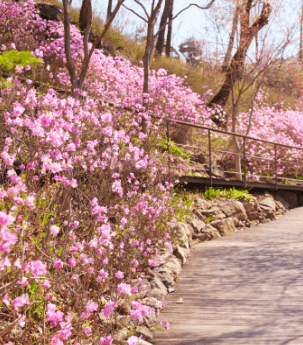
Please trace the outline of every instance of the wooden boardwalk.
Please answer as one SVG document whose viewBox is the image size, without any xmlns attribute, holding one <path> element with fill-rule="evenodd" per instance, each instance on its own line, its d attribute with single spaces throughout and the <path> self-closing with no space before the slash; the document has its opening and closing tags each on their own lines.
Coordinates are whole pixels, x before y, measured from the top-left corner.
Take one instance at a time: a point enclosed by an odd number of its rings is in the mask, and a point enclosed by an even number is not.
<svg viewBox="0 0 303 345">
<path fill-rule="evenodd" d="M 176 285 L 176 291 L 168 296 L 168 305 L 161 313 L 158 319 L 170 322 L 170 329 L 155 333 L 152 343 L 156 345 L 248 345 L 252 344 L 257 345 L 269 344 L 276 345 L 303 345 L 303 208 L 298 208 L 289 212 L 279 220 L 265 224 L 212 241 L 202 243 L 197 245 L 183 268 L 179 281 Z M 184 299 L 182 304 L 176 303 L 180 298 Z"/>
</svg>

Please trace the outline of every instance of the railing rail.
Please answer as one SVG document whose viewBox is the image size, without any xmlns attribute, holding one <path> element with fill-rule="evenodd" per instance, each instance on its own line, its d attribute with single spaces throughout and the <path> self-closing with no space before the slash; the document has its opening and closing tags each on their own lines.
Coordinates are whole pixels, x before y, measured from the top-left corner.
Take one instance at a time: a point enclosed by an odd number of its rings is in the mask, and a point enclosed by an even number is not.
<svg viewBox="0 0 303 345">
<path fill-rule="evenodd" d="M 290 164 L 294 163 L 297 166 L 303 166 L 303 161 L 302 163 L 292 160 L 287 161 L 278 158 L 278 153 L 277 148 L 282 147 L 287 149 L 303 151 L 303 147 L 287 145 L 285 144 L 274 142 L 237 133 L 222 130 L 179 120 L 168 118 L 162 118 L 166 123 L 166 129 L 168 148 L 170 137 L 171 137 L 169 124 L 175 124 L 203 130 L 207 132 L 209 163 L 209 175 L 210 185 L 213 185 L 213 176 L 212 172 L 213 167 L 212 161 L 213 151 L 232 154 L 240 156 L 240 167 L 241 165 L 241 157 L 243 157 L 243 186 L 248 187 L 248 163 L 247 158 L 255 158 L 264 160 L 274 162 L 274 172 L 273 176 L 264 176 L 264 178 L 274 178 L 275 189 L 279 188 L 278 181 L 285 179 L 293 181 L 303 182 L 302 180 L 282 176 L 278 176 L 278 163 Z M 242 138 L 243 140 L 243 152 L 233 152 L 220 150 L 212 148 L 211 135 L 213 132 L 235 137 Z M 256 155 L 250 154 L 247 151 L 247 140 L 252 140 L 256 142 L 268 144 L 273 146 L 274 157 L 264 157 L 260 156 L 260 154 Z M 191 146 L 193 145 L 179 144 L 184 147 L 188 146 L 194 148 L 199 149 L 202 147 Z M 236 171 L 231 173 L 238 175 L 242 173 Z M 255 174 L 249 174 L 252 176 L 258 176 Z"/>
</svg>

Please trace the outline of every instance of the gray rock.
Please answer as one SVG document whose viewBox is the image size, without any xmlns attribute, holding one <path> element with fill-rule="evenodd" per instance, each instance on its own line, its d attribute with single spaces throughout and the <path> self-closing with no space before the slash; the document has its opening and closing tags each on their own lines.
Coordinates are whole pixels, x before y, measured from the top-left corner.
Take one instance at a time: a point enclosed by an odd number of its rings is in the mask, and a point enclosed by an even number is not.
<svg viewBox="0 0 303 345">
<path fill-rule="evenodd" d="M 203 221 L 207 220 L 206 219 L 206 216 L 204 215 L 199 211 L 197 210 L 199 209 L 194 209 L 192 212 L 197 218 Z"/>
<path fill-rule="evenodd" d="M 177 236 L 180 238 L 181 238 L 185 235 L 189 236 L 191 233 L 190 229 L 187 223 L 177 222 L 174 227 L 173 230 L 176 231 Z"/>
<path fill-rule="evenodd" d="M 180 260 L 182 264 L 186 263 L 186 260 L 190 253 L 190 251 L 177 245 L 174 251 L 174 255 Z"/>
<path fill-rule="evenodd" d="M 132 294 L 132 296 L 134 299 L 135 300 L 141 299 L 145 298 L 148 294 L 148 293 L 150 290 L 145 289 L 147 290 L 142 290 L 136 293 Z"/>
<path fill-rule="evenodd" d="M 139 345 L 152 345 L 152 344 L 146 341 L 142 340 L 140 340 Z"/>
<path fill-rule="evenodd" d="M 148 297 L 144 298 L 141 302 L 143 302 L 141 303 L 148 306 L 152 308 L 154 308 L 160 310 L 164 307 L 162 307 L 162 302 L 156 298 L 154 297 Z"/>
<path fill-rule="evenodd" d="M 181 246 L 187 249 L 190 249 L 189 242 L 189 240 L 188 239 L 191 234 L 191 229 L 189 225 L 185 223 L 179 222 L 178 221 L 173 229 L 176 233 L 178 237 L 179 241 L 183 242 Z"/>
<path fill-rule="evenodd" d="M 259 212 L 257 211 L 253 211 L 255 212 L 251 212 L 247 213 L 248 219 L 251 221 L 258 219 L 259 215 Z"/>
<path fill-rule="evenodd" d="M 265 209 L 263 208 L 271 209 L 272 211 L 276 211 L 276 204 L 274 199 L 273 196 L 269 195 L 264 196 L 266 197 L 260 197 L 259 203 L 261 207 L 261 208 Z"/>
<path fill-rule="evenodd" d="M 210 223 L 212 226 L 218 230 L 221 236 L 224 236 L 228 234 L 236 231 L 236 229 L 232 218 L 226 218 L 226 219 L 214 221 Z"/>
<path fill-rule="evenodd" d="M 167 289 L 166 287 L 159 278 L 160 277 L 155 277 L 155 279 L 154 277 L 152 281 L 151 279 L 150 285 L 151 283 L 151 288 L 153 289 L 157 289 L 161 290 L 164 294 L 167 293 Z"/>
<path fill-rule="evenodd" d="M 148 328 L 151 328 L 155 325 L 156 321 L 156 315 L 152 314 L 148 314 L 146 317 L 143 317 L 144 322 Z"/>
<path fill-rule="evenodd" d="M 251 226 L 252 227 L 254 227 L 259 225 L 259 220 L 252 220 L 251 222 L 250 220 Z"/>
<path fill-rule="evenodd" d="M 213 206 L 209 209 L 205 210 L 201 210 L 201 213 L 205 216 L 207 217 L 214 216 L 214 215 L 222 213 L 222 211 L 220 207 L 216 206 Z"/>
<path fill-rule="evenodd" d="M 157 270 L 156 275 L 167 288 L 171 286 L 175 283 L 173 274 L 169 272 L 162 270 Z"/>
<path fill-rule="evenodd" d="M 226 215 L 223 213 L 217 213 L 219 214 L 215 214 L 211 217 L 213 217 L 213 220 L 220 220 L 226 218 Z"/>
<path fill-rule="evenodd" d="M 195 203 L 198 209 L 201 209 L 206 210 L 210 208 L 211 206 L 211 204 L 207 201 L 201 198 L 197 197 L 194 200 Z"/>
<path fill-rule="evenodd" d="M 249 220 L 249 213 L 257 212 L 261 211 L 261 209 L 259 204 L 257 198 L 253 197 L 253 200 L 249 201 L 243 201 L 243 205 L 246 211 Z"/>
<path fill-rule="evenodd" d="M 282 203 L 282 202 L 276 200 L 276 202 L 275 200 L 277 210 L 284 210 L 282 211 L 286 210 L 286 206 L 285 208 L 283 204 Z"/>
<path fill-rule="evenodd" d="M 196 162 L 203 164 L 206 163 L 206 158 L 205 154 L 201 153 L 199 154 L 191 154 L 190 160 Z"/>
<path fill-rule="evenodd" d="M 149 341 L 151 341 L 153 339 L 153 335 L 151 331 L 145 326 L 143 325 L 139 325 L 141 326 L 137 327 L 136 331 L 139 336 L 142 336 L 143 339 Z"/>
<path fill-rule="evenodd" d="M 239 220 L 243 220 L 247 219 L 247 215 L 244 207 L 243 204 L 236 200 L 230 199 L 231 200 L 227 200 L 220 203 L 220 206 L 224 214 L 228 217 L 235 217 L 239 219 Z"/>
<path fill-rule="evenodd" d="M 194 234 L 193 236 L 193 240 L 195 240 L 195 243 L 203 242 L 209 240 L 213 239 L 212 238 L 209 234 L 205 233 L 202 233 L 202 232 L 198 234 Z"/>
<path fill-rule="evenodd" d="M 192 218 L 189 220 L 195 232 L 196 233 L 200 233 L 203 229 L 205 226 L 205 224 L 202 220 L 194 218 Z"/>
<path fill-rule="evenodd" d="M 119 342 L 120 342 L 126 339 L 130 336 L 130 333 L 126 327 L 121 328 L 119 331 L 118 331 L 114 333 L 113 338 L 115 340 Z"/>
<path fill-rule="evenodd" d="M 210 224 L 206 224 L 206 226 L 204 228 L 202 233 L 205 233 L 211 236 L 210 240 L 211 239 L 216 238 L 222 237 L 221 236 L 218 230 Z"/>
<path fill-rule="evenodd" d="M 42 19 L 60 22 L 60 21 L 63 22 L 63 17 L 64 17 L 62 8 L 56 5 L 43 4 L 41 3 L 35 5 L 36 9 L 39 11 L 39 15 Z"/>
<path fill-rule="evenodd" d="M 237 218 L 233 218 L 234 224 L 237 228 L 238 227 L 240 226 L 240 220 Z"/>
<path fill-rule="evenodd" d="M 117 310 L 120 314 L 124 315 L 128 315 L 129 314 L 131 310 L 131 306 L 128 300 L 122 299 L 118 299 L 118 305 Z"/>
<path fill-rule="evenodd" d="M 161 266 L 161 270 L 171 272 L 174 277 L 176 277 L 180 274 L 182 269 L 181 267 L 181 263 L 179 259 L 175 258 L 173 259 L 172 259 L 168 262 L 165 265 Z"/>
</svg>

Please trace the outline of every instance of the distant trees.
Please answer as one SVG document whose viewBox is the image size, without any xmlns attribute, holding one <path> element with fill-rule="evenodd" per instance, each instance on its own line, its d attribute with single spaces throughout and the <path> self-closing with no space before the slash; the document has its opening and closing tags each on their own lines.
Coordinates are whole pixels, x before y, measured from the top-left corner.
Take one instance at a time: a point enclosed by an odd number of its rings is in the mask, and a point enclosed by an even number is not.
<svg viewBox="0 0 303 345">
<path fill-rule="evenodd" d="M 253 0 L 244 0 L 240 3 L 239 8 L 240 34 L 240 40 L 238 48 L 227 69 L 224 82 L 218 93 L 213 98 L 209 103 L 209 106 L 214 106 L 219 105 L 223 108 L 227 102 L 234 84 L 242 74 L 243 70 L 247 51 L 252 41 L 257 34 L 264 26 L 268 24 L 268 19 L 272 11 L 272 5 L 270 0 L 262 0 L 263 4 L 262 10 L 260 14 L 252 24 L 251 21 L 251 12 Z"/>
<path fill-rule="evenodd" d="M 154 50 L 155 46 L 155 42 L 161 31 L 167 25 L 171 25 L 172 21 L 176 18 L 183 12 L 189 8 L 193 6 L 197 7 L 200 9 L 209 9 L 216 0 L 210 0 L 210 2 L 204 7 L 193 3 L 182 9 L 177 14 L 173 16 L 172 12 L 172 8 L 173 0 L 166 0 L 164 8 L 169 15 L 168 17 L 169 21 L 167 21 L 167 15 L 164 16 L 162 25 L 160 24 L 159 30 L 155 35 L 154 30 L 163 0 L 152 1 L 151 7 L 149 12 L 141 0 L 134 0 L 135 3 L 140 6 L 143 11 L 142 15 L 135 10 L 126 6 L 124 3 L 123 6 L 128 10 L 144 21 L 147 25 L 147 30 L 145 51 L 143 59 L 144 67 L 144 80 L 143 93 L 146 94 L 149 92 L 149 71 L 150 63 Z M 171 40 L 171 28 L 168 34 L 168 40 Z M 167 51 L 171 49 L 169 43 L 166 48 Z M 162 48 L 163 50 L 163 43 Z"/>
<path fill-rule="evenodd" d="M 63 4 L 64 16 L 64 31 L 65 53 L 67 62 L 66 66 L 69 72 L 71 81 L 72 89 L 72 94 L 76 96 L 75 90 L 81 90 L 89 67 L 90 60 L 95 49 L 100 43 L 104 37 L 117 13 L 125 0 L 118 0 L 114 10 L 112 13 L 110 18 L 106 22 L 102 34 L 94 41 L 93 45 L 89 51 L 88 44 L 89 36 L 91 32 L 92 22 L 92 7 L 91 0 L 82 0 L 82 4 L 80 12 L 80 26 L 81 30 L 85 31 L 83 38 L 83 42 L 84 56 L 81 68 L 80 69 L 80 74 L 77 73 L 77 68 L 74 63 L 72 56 L 70 43 L 70 29 L 69 6 L 73 0 L 62 0 Z"/>
</svg>

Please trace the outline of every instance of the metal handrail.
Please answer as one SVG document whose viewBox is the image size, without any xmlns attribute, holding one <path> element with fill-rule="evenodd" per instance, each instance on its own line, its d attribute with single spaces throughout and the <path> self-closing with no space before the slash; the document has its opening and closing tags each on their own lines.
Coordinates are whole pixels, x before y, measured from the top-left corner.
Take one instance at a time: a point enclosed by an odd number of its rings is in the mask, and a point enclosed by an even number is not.
<svg viewBox="0 0 303 345">
<path fill-rule="evenodd" d="M 299 150 L 303 151 L 303 147 L 297 147 L 278 143 L 252 137 L 245 135 L 209 127 L 195 124 L 184 121 L 168 118 L 162 118 L 162 120 L 166 121 L 167 133 L 167 142 L 169 146 L 169 123 L 178 124 L 190 127 L 205 130 L 207 131 L 208 140 L 209 160 L 209 166 L 210 184 L 213 185 L 212 172 L 212 151 L 216 151 L 220 152 L 229 153 L 240 156 L 240 166 L 241 164 L 241 156 L 244 156 L 244 181 L 243 181 L 245 188 L 247 185 L 247 157 L 252 157 L 262 159 L 269 161 L 274 161 L 275 165 L 275 172 L 274 176 L 269 177 L 275 179 L 275 188 L 278 189 L 278 180 L 280 180 L 284 177 L 280 176 L 278 178 L 277 151 L 277 146 L 293 149 Z M 242 152 L 237 153 L 212 149 L 211 140 L 211 132 L 214 132 L 238 137 L 243 139 L 243 155 Z M 272 145 L 274 146 L 274 158 L 264 158 L 264 157 L 247 154 L 246 149 L 247 140 L 252 140 Z M 282 161 L 289 163 L 295 163 L 301 165 L 297 162 L 291 161 L 292 162 Z M 295 179 L 289 179 L 287 180 L 298 181 L 302 181 Z M 239 172 L 233 172 L 236 174 L 242 174 Z M 251 176 L 258 176 L 250 173 Z M 181 145 L 179 146 L 191 146 L 189 145 Z M 155 115 L 151 117 L 156 118 Z"/>
<path fill-rule="evenodd" d="M 209 127 L 190 123 L 190 122 L 183 121 L 169 118 L 162 118 L 163 120 L 172 122 L 180 124 L 191 127 L 198 128 L 202 129 L 220 133 L 239 137 L 262 142 L 274 145 L 275 144 L 284 147 L 290 148 L 303 150 L 303 147 L 297 147 L 278 143 L 264 140 L 265 139 L 261 139 L 248 136 L 232 132 L 224 131 L 222 130 Z"/>
</svg>

